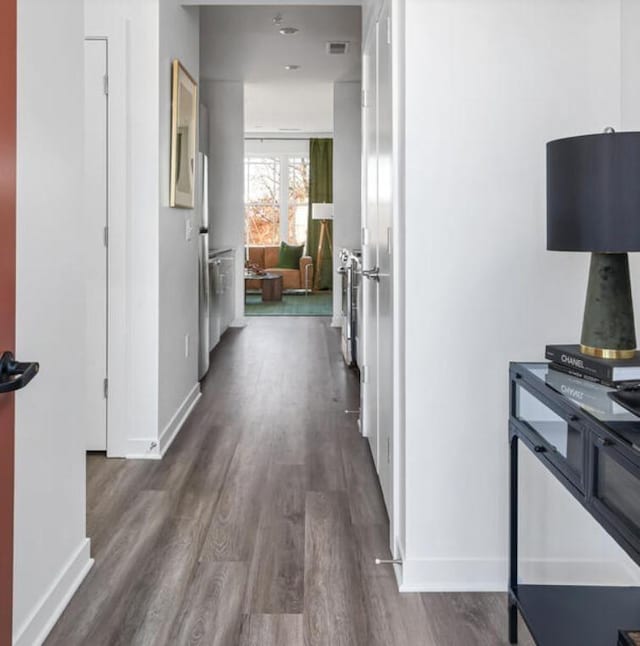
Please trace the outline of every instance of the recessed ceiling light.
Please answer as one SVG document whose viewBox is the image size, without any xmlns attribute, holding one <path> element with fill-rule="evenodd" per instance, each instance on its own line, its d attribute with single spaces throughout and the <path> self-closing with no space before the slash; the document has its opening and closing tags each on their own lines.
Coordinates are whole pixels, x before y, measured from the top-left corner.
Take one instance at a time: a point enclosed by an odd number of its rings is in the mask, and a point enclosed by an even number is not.
<svg viewBox="0 0 640 646">
<path fill-rule="evenodd" d="M 291 35 L 296 34 L 299 30 L 298 28 L 292 27 L 284 27 L 279 30 L 279 34 L 286 35 Z"/>
<path fill-rule="evenodd" d="M 282 15 L 283 14 L 279 13 L 273 18 L 273 22 L 275 25 L 279 25 L 282 23 L 283 19 Z"/>
<path fill-rule="evenodd" d="M 288 64 L 290 65 L 285 65 L 285 69 L 288 71 L 296 71 L 300 69 L 300 65 L 292 64 Z"/>
</svg>

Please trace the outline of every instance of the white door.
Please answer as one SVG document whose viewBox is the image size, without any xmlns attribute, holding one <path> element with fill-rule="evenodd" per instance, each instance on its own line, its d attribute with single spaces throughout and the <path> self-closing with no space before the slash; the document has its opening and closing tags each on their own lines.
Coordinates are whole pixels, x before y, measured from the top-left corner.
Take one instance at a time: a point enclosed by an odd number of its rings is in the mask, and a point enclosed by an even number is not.
<svg viewBox="0 0 640 646">
<path fill-rule="evenodd" d="M 379 459 L 378 468 L 382 489 L 390 518 L 392 518 L 393 456 L 393 334 L 392 243 L 393 189 L 392 143 L 392 66 L 390 22 L 388 8 L 380 17 L 378 43 L 378 91 L 377 95 L 378 151 L 378 210 L 377 227 L 379 279 L 378 286 L 378 429 Z"/>
<path fill-rule="evenodd" d="M 375 271 L 378 267 L 378 212 L 377 101 L 377 51 L 378 25 L 375 24 L 366 42 L 363 61 L 364 69 L 363 85 L 364 93 L 363 124 L 364 156 L 363 164 L 364 184 L 365 189 L 363 197 L 364 205 L 362 263 L 363 273 Z M 378 283 L 374 278 L 362 278 L 361 285 L 363 292 L 363 327 L 362 331 L 364 355 L 362 370 L 361 408 L 363 434 L 368 438 L 375 465 L 379 466 L 378 425 Z"/>
<path fill-rule="evenodd" d="M 392 171 L 392 67 L 389 13 L 384 9 L 365 44 L 364 71 L 365 106 L 363 111 L 365 160 L 364 166 L 365 202 L 363 258 L 364 354 L 365 369 L 362 390 L 363 432 L 368 436 L 390 519 L 393 513 L 393 359 L 392 223 L 393 219 L 392 198 L 393 177 Z"/>
<path fill-rule="evenodd" d="M 107 40 L 103 39 L 86 39 L 85 44 L 85 169 L 84 185 L 85 195 L 84 223 L 86 300 L 86 328 L 88 356 L 86 396 L 90 405 L 91 415 L 87 427 L 87 450 L 105 451 L 107 447 L 107 404 L 106 400 L 107 358 L 107 283 L 108 166 Z"/>
</svg>

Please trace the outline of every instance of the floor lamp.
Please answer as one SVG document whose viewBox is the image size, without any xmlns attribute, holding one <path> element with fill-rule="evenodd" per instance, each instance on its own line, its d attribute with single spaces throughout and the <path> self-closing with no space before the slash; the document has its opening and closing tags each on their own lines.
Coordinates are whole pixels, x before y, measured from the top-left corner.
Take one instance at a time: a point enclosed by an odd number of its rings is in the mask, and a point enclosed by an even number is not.
<svg viewBox="0 0 640 646">
<path fill-rule="evenodd" d="M 316 264 L 314 280 L 314 291 L 319 288 L 320 275 L 323 261 L 324 243 L 326 237 L 331 255 L 333 257 L 332 243 L 331 234 L 329 228 L 329 222 L 333 220 L 333 203 L 312 203 L 312 220 L 320 220 L 320 229 L 316 260 Z"/>
</svg>

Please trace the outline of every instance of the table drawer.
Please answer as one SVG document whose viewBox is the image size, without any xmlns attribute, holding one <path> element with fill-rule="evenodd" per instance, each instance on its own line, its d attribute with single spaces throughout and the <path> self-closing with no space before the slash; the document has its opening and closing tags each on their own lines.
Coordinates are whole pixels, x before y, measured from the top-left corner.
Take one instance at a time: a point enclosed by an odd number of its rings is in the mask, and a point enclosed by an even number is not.
<svg viewBox="0 0 640 646">
<path fill-rule="evenodd" d="M 563 410 L 525 388 L 521 383 L 515 381 L 512 408 L 512 416 L 529 431 L 527 434 L 536 452 L 541 453 L 561 471 L 563 475 L 584 493 L 585 486 L 587 431 L 580 423 L 579 417 L 569 410 Z"/>
</svg>

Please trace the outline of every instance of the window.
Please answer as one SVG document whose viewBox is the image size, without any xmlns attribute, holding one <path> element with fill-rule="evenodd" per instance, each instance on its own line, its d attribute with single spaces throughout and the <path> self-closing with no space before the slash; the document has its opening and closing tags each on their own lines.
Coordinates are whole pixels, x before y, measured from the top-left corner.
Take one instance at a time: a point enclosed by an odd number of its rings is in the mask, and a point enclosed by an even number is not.
<svg viewBox="0 0 640 646">
<path fill-rule="evenodd" d="M 283 240 L 291 244 L 300 245 L 306 243 L 308 213 L 309 167 L 309 158 L 301 155 L 275 155 L 273 156 L 249 156 L 245 158 L 245 216 L 246 240 L 248 245 L 277 245 Z"/>
<path fill-rule="evenodd" d="M 247 244 L 263 245 L 279 244 L 280 240 L 280 162 L 279 158 L 263 157 L 254 157 L 245 159 L 245 218 Z"/>
<path fill-rule="evenodd" d="M 288 229 L 287 234 L 289 243 L 299 245 L 306 243 L 309 207 L 309 159 L 304 157 L 293 157 L 288 159 L 289 178 L 288 197 Z"/>
</svg>

